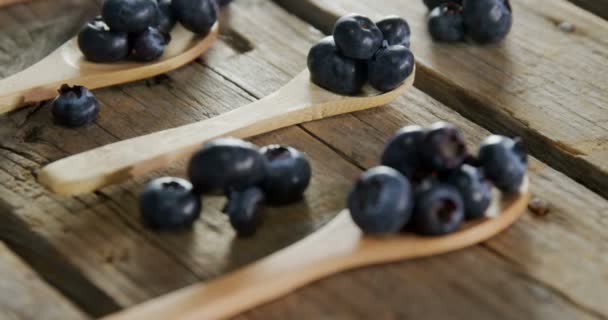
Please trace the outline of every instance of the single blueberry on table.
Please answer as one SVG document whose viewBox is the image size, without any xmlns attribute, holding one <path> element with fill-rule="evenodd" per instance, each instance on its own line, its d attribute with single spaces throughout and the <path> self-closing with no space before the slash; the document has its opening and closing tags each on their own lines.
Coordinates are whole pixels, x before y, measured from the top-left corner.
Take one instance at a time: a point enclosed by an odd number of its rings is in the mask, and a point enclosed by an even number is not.
<svg viewBox="0 0 608 320">
<path fill-rule="evenodd" d="M 489 44 L 498 42 L 505 38 L 512 26 L 512 12 L 509 0 L 464 0 L 463 7 L 463 12 L 465 29 L 469 38 L 474 41 L 481 44 Z"/>
<path fill-rule="evenodd" d="M 421 151 L 421 155 L 425 165 L 430 170 L 439 172 L 456 169 L 468 158 L 469 154 L 462 131 L 454 125 L 443 122 L 439 122 L 434 124 L 430 127 L 422 145 Z"/>
<path fill-rule="evenodd" d="M 371 85 L 379 91 L 386 92 L 394 89 L 401 85 L 405 79 L 411 75 L 414 69 L 415 61 L 413 53 L 406 47 L 402 45 L 395 45 L 383 47 L 379 49 L 372 59 L 368 61 L 368 78 Z"/>
<path fill-rule="evenodd" d="M 179 22 L 187 29 L 195 33 L 203 35 L 208 34 L 218 18 L 219 11 L 218 3 L 214 0 L 172 0 L 172 5 L 173 11 Z"/>
<path fill-rule="evenodd" d="M 145 62 L 156 60 L 163 55 L 166 44 L 166 36 L 156 28 L 152 27 L 148 27 L 145 31 L 135 36 L 132 47 L 131 57 L 135 60 Z"/>
<path fill-rule="evenodd" d="M 429 10 L 432 10 L 442 4 L 451 2 L 456 3 L 462 5 L 463 1 L 464 0 L 423 0 L 423 1 Z"/>
<path fill-rule="evenodd" d="M 99 111 L 99 102 L 89 90 L 82 86 L 75 86 L 71 87 L 65 84 L 59 89 L 59 95 L 52 101 L 52 112 L 55 122 L 58 124 L 70 127 L 79 127 L 91 123 L 97 118 Z"/>
<path fill-rule="evenodd" d="M 80 31 L 78 35 L 78 45 L 85 58 L 91 62 L 106 63 L 119 61 L 125 59 L 129 53 L 129 47 L 128 34 L 124 32 L 120 32 L 110 31 L 110 28 L 102 21 L 101 17 L 98 17 L 87 23 Z"/>
<path fill-rule="evenodd" d="M 256 146 L 240 139 L 232 138 L 220 138 L 205 144 L 202 149 L 195 153 L 191 159 L 188 168 L 188 175 L 197 192 L 208 193 L 219 191 L 224 192 L 243 189 L 261 183 L 267 174 L 267 165 L 264 157 Z"/>
<path fill-rule="evenodd" d="M 479 151 L 479 160 L 485 174 L 494 184 L 500 190 L 507 193 L 517 192 L 523 183 L 527 170 L 527 153 L 520 139 L 512 139 L 498 135 L 492 135 L 484 140 L 481 144 Z"/>
<path fill-rule="evenodd" d="M 410 41 L 411 31 L 409 25 L 406 20 L 397 16 L 388 16 L 381 20 L 376 23 L 376 24 L 381 31 L 382 32 L 384 41 L 387 41 L 390 46 L 395 45 L 402 45 L 409 48 L 410 46 Z"/>
<path fill-rule="evenodd" d="M 168 34 L 170 33 L 176 24 L 177 20 L 174 14 L 171 6 L 172 0 L 158 0 L 158 13 L 156 25 L 155 25 L 158 30 L 163 33 Z"/>
<path fill-rule="evenodd" d="M 254 235 L 257 229 L 263 220 L 261 209 L 265 199 L 265 196 L 261 189 L 257 187 L 250 187 L 243 190 L 233 190 L 228 193 L 228 201 L 223 210 L 229 217 L 232 226 L 240 237 L 248 237 Z"/>
<path fill-rule="evenodd" d="M 382 155 L 381 160 L 382 165 L 388 166 L 397 170 L 405 176 L 412 180 L 418 180 L 423 168 L 419 152 L 427 132 L 427 130 L 419 126 L 411 125 L 413 126 L 407 126 L 401 129 L 390 139 L 385 148 Z"/>
<path fill-rule="evenodd" d="M 416 191 L 414 211 L 412 215 L 412 228 L 417 234 L 433 236 L 449 234 L 457 230 L 463 222 L 465 216 L 462 197 L 456 188 L 450 185 L 441 183 L 428 179 L 423 182 Z"/>
<path fill-rule="evenodd" d="M 353 220 L 361 229 L 364 233 L 380 235 L 389 234 L 399 232 L 409 221 L 411 216 L 412 202 L 412 193 L 411 186 L 407 178 L 394 169 L 384 166 L 380 166 L 371 169 L 362 174 L 348 198 L 348 206 Z"/>
<path fill-rule="evenodd" d="M 432 10 L 428 18 L 428 26 L 429 32 L 435 41 L 446 42 L 457 42 L 465 40 L 465 32 L 463 16 L 463 9 L 461 5 L 452 2 L 448 2 L 440 5 Z"/>
<path fill-rule="evenodd" d="M 148 27 L 157 24 L 158 12 L 156 1 L 150 0 L 104 0 L 102 8 L 102 15 L 103 19 L 108 25 L 112 31 L 116 31 L 132 33 L 136 33 L 144 31 Z"/>
<path fill-rule="evenodd" d="M 345 57 L 339 51 L 334 41 L 333 37 L 330 36 L 323 39 L 311 48 L 307 58 L 307 63 L 311 76 L 311 81 L 321 87 L 338 94 L 349 95 L 353 95 L 360 92 L 367 79 L 367 70 L 365 62 Z"/>
<path fill-rule="evenodd" d="M 492 184 L 486 179 L 478 168 L 466 164 L 451 172 L 448 176 L 446 182 L 454 187 L 459 191 L 463 201 L 466 219 L 475 219 L 484 217 L 486 212 L 490 205 L 492 200 Z"/>
<path fill-rule="evenodd" d="M 261 186 L 265 193 L 268 202 L 275 204 L 288 204 L 300 200 L 309 184 L 311 177 L 311 166 L 303 153 L 289 146 L 273 145 L 262 147 L 261 152 L 265 157 L 268 165 L 268 172 Z"/>
<path fill-rule="evenodd" d="M 193 192 L 192 185 L 187 181 L 183 179 L 171 177 L 164 177 L 153 180 L 146 184 L 139 198 L 139 203 L 141 215 L 145 223 L 151 228 L 167 230 L 189 228 L 200 217 L 202 205 L 200 197 Z"/>
<path fill-rule="evenodd" d="M 333 35 L 337 46 L 342 54 L 349 58 L 365 60 L 371 58 L 381 46 L 383 40 L 383 36 L 382 32 L 375 23 L 368 18 L 357 14 L 349 14 L 338 19 L 334 26 Z"/>
</svg>

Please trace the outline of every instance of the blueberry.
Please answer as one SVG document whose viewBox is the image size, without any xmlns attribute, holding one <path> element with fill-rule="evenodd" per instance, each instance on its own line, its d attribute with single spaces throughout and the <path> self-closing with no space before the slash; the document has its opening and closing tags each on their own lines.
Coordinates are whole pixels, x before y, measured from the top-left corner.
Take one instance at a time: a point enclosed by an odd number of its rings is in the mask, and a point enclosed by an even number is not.
<svg viewBox="0 0 608 320">
<path fill-rule="evenodd" d="M 511 139 L 507 137 L 496 135 L 492 135 L 484 140 L 481 144 L 479 152 L 479 159 L 485 174 L 494 184 L 501 191 L 509 193 L 518 191 L 524 180 L 527 170 L 527 153 L 520 139 Z"/>
<path fill-rule="evenodd" d="M 249 142 L 234 138 L 220 138 L 205 144 L 201 150 L 195 153 L 189 163 L 188 170 L 189 177 L 194 186 L 196 191 L 202 193 L 220 191 L 225 192 L 234 189 L 243 189 L 261 183 L 265 177 L 267 172 L 266 160 L 257 147 Z"/>
<path fill-rule="evenodd" d="M 173 11 L 178 20 L 187 29 L 195 33 L 204 35 L 208 34 L 218 18 L 218 5 L 216 0 L 173 0 L 172 3 Z"/>
<path fill-rule="evenodd" d="M 202 207 L 200 197 L 193 192 L 192 185 L 187 181 L 183 179 L 171 177 L 163 177 L 151 181 L 147 183 L 139 198 L 140 211 L 144 222 L 149 226 L 156 229 L 178 229 L 190 227 L 199 217 Z"/>
<path fill-rule="evenodd" d="M 91 123 L 97 118 L 99 111 L 99 102 L 89 90 L 82 86 L 75 86 L 71 87 L 65 84 L 60 87 L 58 96 L 52 101 L 52 113 L 56 123 L 70 127 L 76 127 L 85 125 Z"/>
<path fill-rule="evenodd" d="M 176 24 L 177 20 L 172 10 L 171 4 L 173 0 L 158 0 L 158 12 L 157 19 L 156 28 L 163 33 L 168 34 L 170 33 Z"/>
<path fill-rule="evenodd" d="M 419 126 L 408 126 L 401 129 L 390 139 L 385 148 L 382 155 L 381 160 L 382 165 L 388 166 L 397 170 L 405 176 L 413 180 L 417 180 L 422 169 L 422 163 L 419 155 L 419 151 L 426 135 L 427 130 Z"/>
<path fill-rule="evenodd" d="M 98 17 L 87 23 L 80 31 L 78 35 L 78 44 L 81 51 L 88 61 L 106 63 L 119 61 L 125 59 L 129 53 L 128 33 L 111 31 L 109 28 L 101 19 L 101 17 Z"/>
<path fill-rule="evenodd" d="M 136 60 L 146 62 L 156 60 L 163 55 L 166 44 L 166 36 L 154 27 L 148 27 L 145 31 L 135 36 L 132 48 L 131 57 Z"/>
<path fill-rule="evenodd" d="M 367 79 L 367 69 L 364 62 L 348 58 L 340 54 L 332 36 L 323 39 L 318 43 L 312 47 L 308 55 L 307 63 L 311 76 L 311 81 L 316 84 L 335 93 L 347 95 L 352 95 L 360 92 Z"/>
<path fill-rule="evenodd" d="M 143 31 L 148 27 L 156 24 L 158 9 L 155 1 L 151 0 L 104 0 L 102 8 L 102 13 L 103 19 L 113 31 L 133 33 L 138 33 Z"/>
<path fill-rule="evenodd" d="M 381 48 L 368 63 L 368 75 L 370 84 L 378 90 L 386 92 L 394 89 L 401 85 L 406 78 L 412 74 L 415 63 L 415 58 L 411 51 L 406 47 L 402 45 L 395 45 Z"/>
<path fill-rule="evenodd" d="M 414 211 L 412 217 L 412 229 L 418 234 L 435 236 L 436 235 L 444 235 L 456 231 L 462 223 L 465 217 L 462 197 L 456 188 L 450 185 L 436 182 L 429 179 L 424 181 L 416 190 Z"/>
<path fill-rule="evenodd" d="M 348 198 L 348 206 L 353 220 L 365 233 L 374 234 L 389 234 L 398 232 L 408 223 L 411 216 L 412 202 L 412 195 L 411 186 L 408 180 L 397 171 L 389 167 L 381 166 L 369 170 L 362 174 Z"/>
<path fill-rule="evenodd" d="M 387 41 L 389 45 L 402 45 L 409 48 L 410 46 L 410 41 L 411 31 L 409 25 L 406 20 L 397 16 L 389 16 L 381 20 L 376 23 L 377 27 L 382 31 L 384 41 Z"/>
<path fill-rule="evenodd" d="M 481 44 L 486 44 L 499 42 L 506 37 L 510 30 L 512 25 L 512 12 L 509 0 L 464 0 L 463 10 L 465 28 L 468 36 L 474 41 Z"/>
<path fill-rule="evenodd" d="M 303 153 L 291 147 L 278 145 L 270 145 L 261 149 L 261 153 L 265 156 L 268 164 L 268 173 L 262 184 L 263 189 L 269 202 L 276 204 L 288 204 L 300 200 L 309 184 L 311 177 L 311 166 Z"/>
<path fill-rule="evenodd" d="M 451 2 L 456 3 L 462 5 L 463 1 L 464 0 L 423 0 L 428 9 L 431 10 L 437 7 L 442 4 Z"/>
<path fill-rule="evenodd" d="M 492 187 L 488 180 L 486 180 L 482 173 L 478 168 L 466 164 L 453 171 L 449 174 L 446 182 L 455 187 L 459 191 L 463 201 L 466 219 L 475 219 L 484 217 L 485 213 L 491 204 L 492 198 Z"/>
<path fill-rule="evenodd" d="M 334 26 L 333 33 L 336 44 L 340 50 L 346 57 L 363 60 L 372 58 L 381 45 L 383 40 L 383 36 L 382 32 L 375 23 L 368 18 L 357 14 L 349 14 L 338 19 Z"/>
<path fill-rule="evenodd" d="M 427 168 L 433 171 L 444 171 L 456 169 L 468 158 L 469 153 L 464 140 L 464 136 L 461 130 L 455 126 L 451 124 L 443 122 L 438 122 L 431 126 L 423 142 L 421 150 L 421 156 Z"/>
<path fill-rule="evenodd" d="M 448 42 L 454 42 L 463 41 L 465 38 L 465 33 L 463 17 L 463 9 L 461 5 L 449 2 L 441 5 L 433 9 L 429 15 L 428 20 L 428 26 L 429 32 L 435 41 Z"/>
<path fill-rule="evenodd" d="M 254 235 L 257 229 L 262 222 L 262 216 L 261 207 L 265 199 L 264 193 L 258 187 L 251 187 L 241 191 L 232 190 L 228 195 L 228 201 L 223 210 L 224 213 L 228 214 L 231 224 L 239 236 L 244 237 L 248 237 Z"/>
</svg>

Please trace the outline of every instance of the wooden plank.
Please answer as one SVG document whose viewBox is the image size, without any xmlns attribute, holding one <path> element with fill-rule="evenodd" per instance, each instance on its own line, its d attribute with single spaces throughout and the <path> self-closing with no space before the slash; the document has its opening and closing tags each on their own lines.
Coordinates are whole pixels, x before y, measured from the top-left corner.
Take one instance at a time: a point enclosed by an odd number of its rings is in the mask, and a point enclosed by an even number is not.
<svg viewBox="0 0 608 320">
<path fill-rule="evenodd" d="M 584 9 L 589 11 L 603 18 L 608 20 L 608 1 L 604 0 L 568 0 L 571 2 L 579 6 Z"/>
<path fill-rule="evenodd" d="M 321 34 L 266 1 L 237 1 L 225 19 L 223 40 L 198 63 L 149 81 L 96 91 L 103 104 L 101 117 L 94 126 L 77 130 L 61 129 L 50 124 L 48 108 L 22 110 L 0 119 L 0 196 L 34 233 L 43 237 L 86 276 L 124 307 L 202 279 L 212 278 L 276 250 L 302 237 L 327 221 L 342 207 L 351 183 L 364 166 L 373 165 L 382 140 L 397 126 L 413 122 L 428 123 L 442 117 L 463 126 L 476 142 L 487 133 L 417 90 L 408 94 L 397 104 L 374 113 L 381 124 L 367 125 L 355 115 L 280 131 L 254 139 L 258 143 L 282 142 L 295 145 L 308 153 L 313 162 L 315 177 L 306 202 L 286 208 L 269 210 L 270 218 L 258 236 L 249 240 L 235 240 L 224 216 L 218 213 L 224 201 L 215 197 L 206 200 L 204 218 L 189 234 L 161 234 L 145 230 L 138 220 L 135 196 L 145 178 L 106 189 L 99 193 L 77 198 L 62 198 L 49 195 L 33 179 L 32 174 L 43 164 L 63 156 L 113 141 L 209 117 L 238 106 L 275 90 L 304 67 L 306 50 Z M 383 314 L 406 315 L 411 305 L 419 306 L 419 310 L 434 310 L 433 318 L 444 318 L 448 314 L 464 319 L 471 308 L 457 307 L 458 303 L 466 300 L 475 301 L 476 314 L 504 318 L 520 318 L 523 314 L 549 317 L 559 312 L 566 318 L 603 318 L 606 314 L 597 301 L 606 293 L 601 286 L 605 261 L 588 253 L 603 253 L 600 213 L 606 211 L 606 201 L 543 164 L 535 163 L 535 191 L 554 186 L 554 193 L 539 193 L 556 207 L 544 220 L 527 218 L 514 229 L 490 242 L 497 244 L 440 257 L 349 273 L 294 294 L 287 299 L 243 316 L 270 319 L 284 319 L 280 310 L 287 305 L 304 303 L 310 313 L 352 319 L 369 318 L 364 306 L 379 311 L 378 301 L 393 299 Z M 406 284 L 405 288 L 423 288 L 434 282 L 433 290 L 423 296 L 415 290 L 399 291 L 411 303 L 407 305 L 389 289 L 399 283 Z M 481 276 L 462 282 L 451 265 Z M 523 257 L 505 255 L 501 242 L 525 251 Z M 544 276 L 544 257 L 561 268 Z M 577 273 L 578 263 L 592 256 L 584 274 Z M 160 173 L 183 174 L 183 163 Z M 510 307 L 504 306 L 504 298 L 529 297 L 516 300 Z M 563 204 L 560 200 L 567 195 L 578 200 L 571 204 Z M 582 293 L 567 287 L 579 280 Z M 446 303 L 439 305 L 429 297 L 445 297 Z M 325 293 L 313 300 L 307 290 Z M 367 280 L 368 270 L 377 270 L 371 283 Z M 573 251 L 565 258 L 558 246 Z M 580 233 L 579 223 L 590 229 Z M 352 144 L 352 149 L 343 148 L 342 143 Z M 396 276 L 384 278 L 388 270 Z M 292 307 L 291 316 L 299 318 Z M 531 255 L 539 259 L 527 262 Z M 579 217 L 582 210 L 590 214 Z"/>
<path fill-rule="evenodd" d="M 26 319 L 62 319 L 66 320 L 75 319 L 86 319 L 87 317 L 54 289 L 45 283 L 22 261 L 17 257 L 0 241 L 0 274 L 2 278 L 0 282 L 0 319 Z"/>
<path fill-rule="evenodd" d="M 434 43 L 428 34 L 426 24 L 426 7 L 419 1 L 380 0 L 375 2 L 343 0 L 313 0 L 295 1 L 275 0 L 280 4 L 327 33 L 331 31 L 335 18 L 349 12 L 362 12 L 376 19 L 392 13 L 406 17 L 412 28 L 413 47 L 418 63 L 417 87 L 474 121 L 495 132 L 521 136 L 528 142 L 531 152 L 542 160 L 602 195 L 608 198 L 608 108 L 608 53 L 608 22 L 586 12 L 563 0 L 550 1 L 540 6 L 533 0 L 512 0 L 515 17 L 514 28 L 508 39 L 498 46 L 448 45 Z M 558 28 L 561 22 L 572 23 L 575 31 L 568 33 Z"/>
</svg>

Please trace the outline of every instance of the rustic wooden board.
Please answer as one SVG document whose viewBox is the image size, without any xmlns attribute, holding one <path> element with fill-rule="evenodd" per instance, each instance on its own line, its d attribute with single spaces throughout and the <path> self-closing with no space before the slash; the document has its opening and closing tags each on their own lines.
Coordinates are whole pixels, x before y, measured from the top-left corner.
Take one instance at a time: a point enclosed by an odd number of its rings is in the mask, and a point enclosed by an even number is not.
<svg viewBox="0 0 608 320">
<path fill-rule="evenodd" d="M 608 19 L 608 1 L 604 0 L 568 0 L 573 3 L 589 11 L 605 19 Z"/>
<path fill-rule="evenodd" d="M 87 317 L 54 289 L 45 283 L 22 261 L 17 257 L 0 241 L 0 319 L 26 320 L 31 319 L 63 319 L 67 320 L 76 319 L 86 319 Z"/>
<path fill-rule="evenodd" d="M 474 121 L 493 131 L 524 137 L 534 155 L 606 197 L 608 196 L 608 135 L 607 113 L 608 97 L 608 22 L 593 15 L 563 0 L 549 1 L 540 5 L 536 0 L 512 0 L 515 16 L 514 28 L 508 39 L 498 46 L 447 45 L 434 43 L 428 34 L 426 24 L 426 7 L 419 1 L 383 0 L 374 2 L 343 0 L 312 0 L 294 1 L 276 0 L 282 5 L 327 33 L 331 31 L 335 18 L 349 12 L 362 12 L 376 19 L 392 13 L 406 17 L 412 28 L 413 38 L 413 49 L 418 61 L 417 87 Z M 569 33 L 561 31 L 559 27 L 560 22 L 568 22 L 574 25 L 576 31 Z"/>
<path fill-rule="evenodd" d="M 269 210 L 269 221 L 252 240 L 235 240 L 224 216 L 218 213 L 224 201 L 215 198 L 206 200 L 203 220 L 190 233 L 174 234 L 150 232 L 142 227 L 137 216 L 135 196 L 145 178 L 109 188 L 95 194 L 74 198 L 63 198 L 50 195 L 35 182 L 33 176 L 41 164 L 106 143 L 210 117 L 272 92 L 304 68 L 307 49 L 322 35 L 266 0 L 236 1 L 224 20 L 224 36 L 211 52 L 198 62 L 162 77 L 95 92 L 103 103 L 102 115 L 95 125 L 77 130 L 62 129 L 51 124 L 48 107 L 26 109 L 0 118 L 0 199 L 23 224 L 10 223 L 22 234 L 29 232 L 41 238 L 81 272 L 79 280 L 103 289 L 109 300 L 125 307 L 200 280 L 214 277 L 276 250 L 302 237 L 326 222 L 342 207 L 351 182 L 363 168 L 374 165 L 382 143 L 399 126 L 410 123 L 427 124 L 444 118 L 464 127 L 473 144 L 489 133 L 419 91 L 412 91 L 390 107 L 286 129 L 254 139 L 255 143 L 281 142 L 291 144 L 307 152 L 312 159 L 315 177 L 306 202 L 282 209 Z M 246 319 L 323 318 L 365 319 L 373 315 L 389 318 L 416 316 L 467 318 L 563 318 L 600 319 L 608 316 L 602 297 L 606 296 L 606 221 L 603 215 L 608 209 L 607 201 L 538 161 L 533 161 L 534 193 L 553 204 L 551 214 L 543 218 L 528 216 L 506 233 L 481 246 L 444 256 L 351 272 L 320 282 L 277 302 L 243 315 Z M 183 163 L 160 173 L 183 174 Z M 83 290 L 82 297 L 92 299 L 92 289 Z M 84 309 L 91 313 L 104 312 L 90 306 Z M 0 225 L 6 225 L 8 218 L 0 214 Z M 44 257 L 43 265 L 54 258 Z M 73 284 L 66 278 L 66 287 Z"/>
</svg>

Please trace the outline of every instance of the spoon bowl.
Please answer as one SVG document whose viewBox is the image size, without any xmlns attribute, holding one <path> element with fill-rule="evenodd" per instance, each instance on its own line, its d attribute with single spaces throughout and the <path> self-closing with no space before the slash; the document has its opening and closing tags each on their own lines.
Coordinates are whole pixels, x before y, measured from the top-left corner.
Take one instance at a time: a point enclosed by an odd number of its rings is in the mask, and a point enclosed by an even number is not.
<svg viewBox="0 0 608 320">
<path fill-rule="evenodd" d="M 391 91 L 382 93 L 367 87 L 360 96 L 342 96 L 323 89 L 311 82 L 309 71 L 305 70 L 276 92 L 258 101 L 207 120 L 114 143 L 57 161 L 46 166 L 39 172 L 39 182 L 54 192 L 65 195 L 74 195 L 93 191 L 105 186 L 161 168 L 174 161 L 189 157 L 207 141 L 223 136 L 245 138 L 305 122 L 321 119 L 332 116 L 371 108 L 387 104 L 395 99 L 413 85 L 415 74 L 415 69 L 401 86 Z"/>
<path fill-rule="evenodd" d="M 186 64 L 195 59 L 207 51 L 218 36 L 219 26 L 217 22 L 205 38 L 192 33 L 178 23 L 171 33 L 172 40 L 166 48 L 162 57 L 154 62 L 146 63 L 140 63 L 128 61 L 108 64 L 94 63 L 87 61 L 79 49 L 76 38 L 71 39 L 39 62 L 20 72 L 7 78 L 0 80 L 0 114 L 6 113 L 32 103 L 49 99 L 55 97 L 58 89 L 62 84 L 81 85 L 90 89 L 94 89 L 147 78 L 173 70 Z"/>
<path fill-rule="evenodd" d="M 438 237 L 425 237 L 408 234 L 379 238 L 364 236 L 358 227 L 352 222 L 349 212 L 345 210 L 325 226 L 306 238 L 288 247 L 250 265 L 206 283 L 196 284 L 107 317 L 106 320 L 199 319 L 212 320 L 233 317 L 244 311 L 278 298 L 307 284 L 336 273 L 350 269 L 377 264 L 430 256 L 458 250 L 484 241 L 501 232 L 511 225 L 525 212 L 530 196 L 527 178 L 519 193 L 505 197 L 495 196 L 493 217 L 467 223 L 454 233 Z"/>
</svg>

